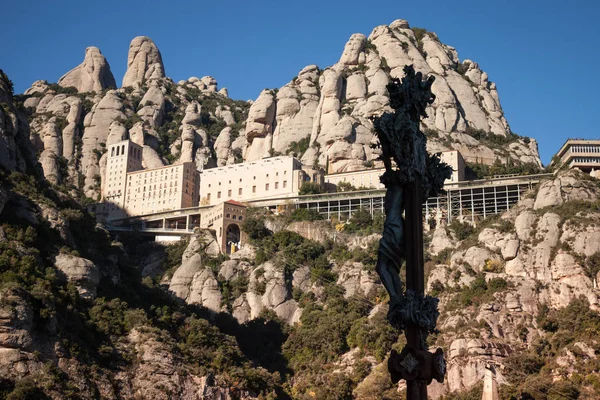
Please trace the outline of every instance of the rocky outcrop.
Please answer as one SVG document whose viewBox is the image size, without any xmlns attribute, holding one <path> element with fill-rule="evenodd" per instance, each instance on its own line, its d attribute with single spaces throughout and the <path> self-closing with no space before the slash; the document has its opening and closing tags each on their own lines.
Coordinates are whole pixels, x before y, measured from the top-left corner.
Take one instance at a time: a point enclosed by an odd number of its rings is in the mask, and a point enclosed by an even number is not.
<svg viewBox="0 0 600 400">
<path fill-rule="evenodd" d="M 103 98 L 96 104 L 92 108 L 90 112 L 85 116 L 84 123 L 84 130 L 81 147 L 82 157 L 81 171 L 85 177 L 84 193 L 89 197 L 96 198 L 99 193 L 96 183 L 95 176 L 99 176 L 101 171 L 94 151 L 101 151 L 101 143 L 109 144 L 109 133 L 111 130 L 113 122 L 127 119 L 124 106 L 123 101 L 116 91 L 112 90 L 107 92 Z M 112 135 L 111 140 L 117 141 L 121 139 L 116 135 Z"/>
<path fill-rule="evenodd" d="M 149 37 L 143 36 L 138 36 L 132 40 L 129 49 L 127 64 L 127 70 L 123 79 L 122 87 L 131 86 L 138 87 L 147 82 L 165 77 L 165 73 L 162 58 L 160 52 L 154 42 Z"/>
<path fill-rule="evenodd" d="M 29 349 L 33 341 L 31 335 L 33 324 L 34 312 L 31 305 L 26 301 L 25 294 L 22 290 L 14 289 L 3 289 L 0 293 L 0 351 L 5 348 L 16 349 Z"/>
<path fill-rule="evenodd" d="M 263 90 L 258 98 L 250 108 L 246 125 L 245 136 L 248 144 L 244 156 L 245 161 L 251 161 L 267 157 L 272 146 L 272 132 L 276 107 L 275 98 L 271 90 Z"/>
<path fill-rule="evenodd" d="M 449 232 L 445 226 L 437 226 L 433 233 L 431 241 L 429 247 L 429 252 L 433 255 L 437 255 L 442 251 L 449 248 L 454 248 L 456 244 L 456 241 Z"/>
<path fill-rule="evenodd" d="M 59 79 L 58 84 L 64 87 L 75 87 L 80 92 L 99 92 L 107 88 L 116 88 L 116 82 L 106 59 L 97 47 L 88 47 L 85 52 L 84 62 L 68 72 Z"/>
<path fill-rule="evenodd" d="M 197 101 L 191 101 L 186 108 L 184 117 L 181 126 L 181 140 L 179 162 L 195 162 L 200 171 L 211 158 L 210 147 L 210 140 L 205 130 L 200 128 L 201 122 L 201 107 Z"/>
<path fill-rule="evenodd" d="M 7 77 L 1 69 L 0 72 L 0 167 L 10 171 L 19 171 L 24 172 L 28 166 L 33 166 L 36 161 L 33 147 L 29 139 L 29 128 L 26 117 L 19 112 L 17 110 L 13 103 L 12 92 L 12 85 Z"/>
<path fill-rule="evenodd" d="M 139 363 L 132 375 L 131 386 L 131 391 L 141 398 L 163 399 L 167 400 L 176 397 L 182 399 L 215 399 L 230 400 L 237 399 L 246 400 L 257 399 L 247 391 L 238 391 L 234 394 L 229 388 L 219 386 L 212 375 L 199 376 L 182 371 L 185 362 L 174 349 L 174 344 L 169 340 L 143 328 L 132 330 L 128 336 L 129 341 L 134 345 L 136 353 L 139 354 Z"/>
<path fill-rule="evenodd" d="M 338 274 L 337 284 L 344 288 L 344 296 L 349 297 L 353 296 L 368 297 L 377 291 L 379 279 L 372 271 L 365 271 L 364 267 L 361 263 L 349 262 L 343 265 L 337 270 Z"/>
<path fill-rule="evenodd" d="M 160 86 L 153 82 L 142 98 L 139 104 L 140 109 L 136 112 L 141 118 L 142 120 L 146 121 L 151 128 L 155 128 L 162 125 L 164 119 L 165 101 L 163 90 Z"/>
<path fill-rule="evenodd" d="M 64 274 L 67 281 L 72 283 L 76 286 L 81 297 L 86 298 L 95 298 L 96 294 L 96 290 L 100 280 L 100 276 L 99 271 L 92 261 L 73 255 L 61 253 L 55 257 L 54 262 L 55 267 Z"/>
<path fill-rule="evenodd" d="M 226 126 L 219 134 L 217 138 L 214 143 L 214 148 L 217 159 L 217 166 L 219 167 L 232 164 L 234 163 L 234 155 L 232 149 L 232 128 Z"/>
<path fill-rule="evenodd" d="M 315 66 L 309 66 L 300 71 L 297 77 L 277 91 L 263 90 L 250 111 L 246 132 L 246 150 L 243 157 L 247 160 L 254 160 L 272 153 L 285 153 L 292 141 L 298 141 L 310 136 L 311 147 L 301 157 L 306 164 L 329 165 L 329 173 L 364 169 L 364 163 L 374 161 L 377 157 L 370 146 L 373 129 L 369 117 L 390 110 L 386 86 L 392 78 L 402 78 L 404 65 L 414 65 L 416 70 L 436 77 L 432 90 L 436 95 L 436 100 L 427 110 L 429 116 L 422 124 L 430 136 L 429 151 L 459 149 L 467 160 L 492 164 L 496 159 L 505 160 L 507 156 L 517 163 L 532 163 L 541 167 L 536 142 L 515 138 L 512 134 L 501 107 L 496 87 L 477 63 L 470 60 L 460 62 L 455 49 L 441 43 L 434 33 L 421 30 L 416 34 L 405 20 L 397 20 L 390 24 L 376 27 L 369 36 L 354 33 L 346 44 L 338 63 L 321 71 Z M 473 131 L 514 138 L 508 146 L 500 147 L 472 135 Z"/>
<path fill-rule="evenodd" d="M 600 186 L 578 171 L 562 171 L 552 179 L 541 183 L 534 197 L 527 196 L 498 220 L 480 229 L 476 236 L 458 244 L 459 248 L 452 253 L 449 265 L 442 264 L 435 266 L 428 278 L 428 290 L 438 290 L 441 286 L 457 290 L 474 282 L 478 273 L 489 282 L 506 286 L 475 307 L 462 308 L 450 301 L 452 294 L 441 294 L 442 314 L 438 326 L 450 348 L 448 355 L 448 378 L 445 391 L 459 391 L 467 389 L 480 382 L 486 363 L 502 364 L 505 357 L 533 342 L 543 334 L 534 321 L 542 304 L 554 309 L 565 307 L 576 298 L 584 297 L 596 311 L 600 306 L 600 293 L 587 266 L 589 258 L 600 252 L 600 215 L 595 208 L 586 206 L 600 200 Z"/>
<path fill-rule="evenodd" d="M 533 208 L 537 210 L 546 207 L 560 205 L 565 202 L 574 200 L 589 201 L 597 199 L 595 191 L 598 186 L 588 180 L 582 180 L 578 171 L 571 170 L 561 174 L 557 179 L 545 181 L 541 184 Z"/>
<path fill-rule="evenodd" d="M 75 167 L 76 163 L 77 143 L 81 137 L 82 111 L 82 101 L 79 97 L 62 94 L 47 93 L 35 106 L 31 106 L 36 111 L 30 123 L 30 139 L 40 153 L 39 160 L 46 178 L 53 183 L 61 183 L 69 177 L 74 181 L 77 174 Z M 70 163 L 67 171 L 60 167 L 60 161 L 63 157 Z M 61 176 L 66 172 L 68 172 L 68 176 Z"/>
</svg>

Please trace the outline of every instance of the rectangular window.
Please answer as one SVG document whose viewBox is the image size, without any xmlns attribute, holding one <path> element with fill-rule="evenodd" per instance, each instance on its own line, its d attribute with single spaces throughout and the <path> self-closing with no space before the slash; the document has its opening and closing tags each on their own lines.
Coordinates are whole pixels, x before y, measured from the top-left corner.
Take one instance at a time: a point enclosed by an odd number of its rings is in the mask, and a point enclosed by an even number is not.
<svg viewBox="0 0 600 400">
<path fill-rule="evenodd" d="M 238 191 L 238 195 L 240 195 L 241 197 L 242 193 L 242 188 L 239 188 Z"/>
<path fill-rule="evenodd" d="M 287 180 L 284 180 L 283 183 L 283 188 L 286 188 L 287 186 Z"/>
<path fill-rule="evenodd" d="M 228 191 L 228 196 L 231 197 L 232 195 L 232 191 L 230 188 Z"/>
<path fill-rule="evenodd" d="M 209 201 L 210 203 L 211 195 L 209 192 L 207 195 L 207 201 Z"/>
<path fill-rule="evenodd" d="M 266 183 L 265 186 L 265 190 L 268 191 L 269 189 L 269 183 Z"/>
<path fill-rule="evenodd" d="M 273 188 L 278 189 L 279 182 L 275 182 L 274 186 L 275 184 L 275 187 Z"/>
<path fill-rule="evenodd" d="M 217 192 L 217 198 L 221 198 L 221 192 L 219 192 L 221 191 Z"/>
<path fill-rule="evenodd" d="M 252 186 L 252 193 L 256 193 L 256 186 Z"/>
</svg>

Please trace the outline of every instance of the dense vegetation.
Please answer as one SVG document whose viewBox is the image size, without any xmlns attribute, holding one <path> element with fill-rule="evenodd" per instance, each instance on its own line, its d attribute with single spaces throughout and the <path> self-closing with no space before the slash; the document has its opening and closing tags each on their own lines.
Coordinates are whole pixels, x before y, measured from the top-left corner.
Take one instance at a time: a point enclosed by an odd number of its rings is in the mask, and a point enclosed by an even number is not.
<svg viewBox="0 0 600 400">
<path fill-rule="evenodd" d="M 537 324 L 545 333 L 531 347 L 522 353 L 516 353 L 508 357 L 505 361 L 509 379 L 512 385 L 500 388 L 503 398 L 529 398 L 553 400 L 578 398 L 585 393 L 584 398 L 598 398 L 600 394 L 600 380 L 597 372 L 600 368 L 600 361 L 597 357 L 591 358 L 575 343 L 585 343 L 592 345 L 593 353 L 598 354 L 600 347 L 596 340 L 600 334 L 600 314 L 590 309 L 590 305 L 584 297 L 572 301 L 567 307 L 560 309 L 550 309 L 546 306 L 542 306 L 537 319 Z M 569 351 L 576 357 L 584 360 L 579 366 L 577 372 L 570 376 L 563 376 L 561 380 L 555 380 L 556 369 L 560 367 L 556 362 L 557 357 L 564 354 L 565 349 Z"/>
<path fill-rule="evenodd" d="M 529 163 L 515 163 L 512 159 L 508 159 L 506 164 L 502 163 L 497 158 L 494 164 L 490 165 L 479 163 L 466 162 L 465 176 L 467 180 L 473 180 L 490 178 L 507 175 L 528 175 L 540 173 L 542 172 L 537 164 Z"/>
<path fill-rule="evenodd" d="M 72 247 L 61 237 L 61 233 L 44 221 L 33 224 L 16 213 L 3 213 L 0 226 L 7 240 L 0 241 L 0 292 L 26 302 L 34 312 L 34 330 L 47 333 L 46 339 L 49 343 L 60 342 L 67 356 L 85 365 L 94 364 L 99 368 L 96 374 L 108 374 L 131 368 L 135 358 L 130 347 L 125 345 L 127 336 L 134 328 L 159 341 L 173 343 L 172 352 L 186 362 L 190 372 L 200 374 L 214 373 L 226 377 L 227 384 L 231 387 L 282 398 L 281 375 L 275 370 L 270 371 L 261 365 L 264 350 L 260 340 L 250 346 L 243 338 L 261 336 L 264 328 L 256 321 L 247 325 L 239 325 L 230 317 L 224 314 L 211 323 L 205 310 L 178 302 L 150 280 L 142 280 L 139 271 L 118 244 L 112 243 L 107 233 L 95 226 L 95 221 L 72 200 L 48 187 L 41 192 L 34 178 L 15 173 L 1 173 L 2 188 L 11 190 L 18 199 L 20 208 L 26 201 L 31 206 L 56 207 L 65 217 L 74 242 Z M 41 398 L 49 393 L 66 398 L 77 398 L 83 395 L 78 388 L 72 385 L 45 355 L 38 354 L 40 361 L 48 363 L 48 372 L 17 383 L 0 378 L 0 394 L 6 399 Z M 90 259 L 101 269 L 102 279 L 98 289 L 98 297 L 93 300 L 82 299 L 74 285 L 66 283 L 54 267 L 53 260 L 56 255 L 65 252 Z M 110 270 L 106 260 L 113 257 L 117 260 L 118 282 L 113 282 L 115 271 Z"/>
</svg>

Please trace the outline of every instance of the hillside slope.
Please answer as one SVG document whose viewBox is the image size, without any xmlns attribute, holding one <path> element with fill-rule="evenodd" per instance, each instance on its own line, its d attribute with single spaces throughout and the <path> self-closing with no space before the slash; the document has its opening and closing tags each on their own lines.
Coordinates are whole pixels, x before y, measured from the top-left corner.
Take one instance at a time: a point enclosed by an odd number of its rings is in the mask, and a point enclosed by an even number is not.
<svg viewBox="0 0 600 400">
<path fill-rule="evenodd" d="M 600 395 L 597 378 L 600 367 L 598 334 L 600 330 L 599 300 L 600 294 L 597 283 L 600 277 L 600 181 L 577 171 L 562 171 L 555 178 L 542 182 L 537 192 L 522 200 L 512 209 L 496 219 L 484 221 L 476 229 L 456 221 L 448 227 L 440 227 L 434 232 L 431 246 L 438 254 L 431 258 L 436 264 L 428 278 L 428 291 L 441 297 L 442 315 L 439 326 L 441 333 L 436 340 L 448 348 L 448 389 L 462 391 L 480 383 L 486 364 L 496 365 L 502 393 L 506 396 L 527 393 L 534 398 L 596 398 Z"/>
<path fill-rule="evenodd" d="M 359 212 L 345 224 L 323 221 L 313 212 L 301 210 L 273 216 L 252 209 L 243 227 L 251 241 L 244 250 L 229 258 L 219 254 L 210 231 L 199 231 L 189 240 L 165 247 L 134 236 L 122 236 L 114 242 L 68 194 L 69 188 L 45 180 L 33 157 L 27 122 L 14 103 L 5 75 L 0 80 L 2 143 L 12 156 L 0 175 L 0 398 L 192 398 L 394 399 L 401 396 L 385 371 L 385 359 L 391 348 L 401 349 L 405 341 L 385 321 L 387 297 L 374 271 L 382 216 Z M 446 383 L 429 387 L 432 397 L 476 397 L 485 364 L 495 364 L 503 395 L 527 398 L 598 398 L 600 320 L 597 283 L 600 266 L 600 181 L 574 171 L 562 171 L 498 219 L 483 221 L 476 229 L 457 222 L 429 232 L 428 290 L 441 297 L 440 333 L 430 341 L 444 348 L 450 363 Z"/>
</svg>

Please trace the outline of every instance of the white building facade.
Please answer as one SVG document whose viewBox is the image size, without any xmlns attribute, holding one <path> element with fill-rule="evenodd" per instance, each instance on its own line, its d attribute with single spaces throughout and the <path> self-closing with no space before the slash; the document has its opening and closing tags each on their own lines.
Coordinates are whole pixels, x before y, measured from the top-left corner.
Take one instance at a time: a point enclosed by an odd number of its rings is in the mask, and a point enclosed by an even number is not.
<svg viewBox="0 0 600 400">
<path fill-rule="evenodd" d="M 255 161 L 202 170 L 200 178 L 200 205 L 213 205 L 221 203 L 227 200 L 247 201 L 274 198 L 296 197 L 301 187 L 304 182 L 323 183 L 323 174 L 319 171 L 304 167 L 300 161 L 291 156 L 278 156 Z"/>
</svg>

